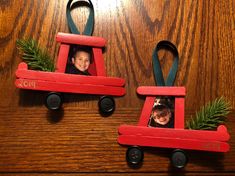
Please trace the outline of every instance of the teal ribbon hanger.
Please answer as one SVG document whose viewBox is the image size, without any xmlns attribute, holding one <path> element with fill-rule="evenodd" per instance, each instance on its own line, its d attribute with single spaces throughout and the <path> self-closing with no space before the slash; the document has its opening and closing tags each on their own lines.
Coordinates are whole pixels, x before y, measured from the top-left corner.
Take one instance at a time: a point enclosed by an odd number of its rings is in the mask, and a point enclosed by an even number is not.
<svg viewBox="0 0 235 176">
<path fill-rule="evenodd" d="M 75 34 L 79 34 L 91 36 L 93 32 L 94 24 L 94 8 L 92 3 L 91 0 L 85 1 L 78 1 L 71 6 L 73 0 L 69 0 L 67 4 L 66 13 L 67 20 L 69 28 L 71 32 L 71 33 Z M 84 31 L 81 34 L 80 32 L 77 28 L 72 18 L 71 13 L 72 10 L 74 6 L 78 7 L 82 6 L 86 6 L 90 8 L 90 11 Z"/>
<path fill-rule="evenodd" d="M 174 84 L 175 79 L 178 67 L 178 59 L 179 61 L 178 51 L 174 44 L 171 43 L 171 42 L 163 40 L 164 41 L 160 41 L 156 46 L 153 52 L 152 58 L 153 60 L 153 66 L 155 81 L 158 86 L 173 86 Z M 174 59 L 173 64 L 171 68 L 167 77 L 166 82 L 165 82 L 160 64 L 160 62 L 158 56 L 158 51 L 161 49 L 166 49 L 172 52 L 174 56 Z"/>
</svg>

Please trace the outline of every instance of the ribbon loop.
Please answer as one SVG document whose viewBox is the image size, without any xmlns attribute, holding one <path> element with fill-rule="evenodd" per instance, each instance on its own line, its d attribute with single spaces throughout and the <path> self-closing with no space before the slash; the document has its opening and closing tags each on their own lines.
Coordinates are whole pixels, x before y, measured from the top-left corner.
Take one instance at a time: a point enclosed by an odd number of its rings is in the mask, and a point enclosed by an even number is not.
<svg viewBox="0 0 235 176">
<path fill-rule="evenodd" d="M 176 49 L 175 45 L 168 41 L 164 40 L 162 41 L 160 41 L 156 46 L 153 52 L 152 58 L 153 60 L 153 66 L 155 81 L 158 86 L 173 86 L 177 71 L 178 67 L 178 59 L 179 59 L 177 47 Z M 158 59 L 158 54 L 157 54 L 160 49 L 166 49 L 172 52 L 174 56 L 174 60 L 171 68 L 167 77 L 166 82 L 165 82 L 160 64 L 159 57 Z"/>
<path fill-rule="evenodd" d="M 88 6 L 90 8 L 90 12 L 84 29 L 84 32 L 82 32 L 83 35 L 87 35 L 91 36 L 93 32 L 94 24 L 94 8 L 92 3 L 91 0 L 88 0 L 88 2 L 86 1 L 80 1 L 76 2 L 76 6 Z M 67 20 L 69 28 L 71 32 L 71 33 L 76 34 L 81 34 L 80 32 L 77 28 L 72 18 L 71 13 L 72 8 L 75 3 L 71 6 L 73 0 L 69 0 L 67 4 L 66 13 Z"/>
</svg>

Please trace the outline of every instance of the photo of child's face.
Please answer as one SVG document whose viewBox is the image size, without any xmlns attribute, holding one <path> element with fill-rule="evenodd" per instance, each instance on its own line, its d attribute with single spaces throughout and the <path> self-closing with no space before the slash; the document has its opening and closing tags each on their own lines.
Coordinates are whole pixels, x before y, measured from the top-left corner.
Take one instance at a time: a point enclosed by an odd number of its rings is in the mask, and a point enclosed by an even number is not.
<svg viewBox="0 0 235 176">
<path fill-rule="evenodd" d="M 174 126 L 174 99 L 167 97 L 156 97 L 156 98 L 153 105 L 150 117 L 148 124 L 149 127 L 156 127 L 169 128 L 173 128 Z"/>
<path fill-rule="evenodd" d="M 90 54 L 88 52 L 84 51 L 79 51 L 74 55 L 76 56 L 72 58 L 72 62 L 77 69 L 83 72 L 87 70 L 90 64 Z"/>
<path fill-rule="evenodd" d="M 166 125 L 170 120 L 171 116 L 171 112 L 169 108 L 161 105 L 157 106 L 156 106 L 153 111 L 152 113 L 152 117 L 156 123 L 160 124 L 161 125 Z"/>
</svg>

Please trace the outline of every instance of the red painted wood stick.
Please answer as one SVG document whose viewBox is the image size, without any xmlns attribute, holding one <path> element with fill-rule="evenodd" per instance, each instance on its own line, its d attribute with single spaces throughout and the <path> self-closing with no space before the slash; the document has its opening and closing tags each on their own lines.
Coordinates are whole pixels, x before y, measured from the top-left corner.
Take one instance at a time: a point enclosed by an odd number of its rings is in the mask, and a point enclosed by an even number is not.
<svg viewBox="0 0 235 176">
<path fill-rule="evenodd" d="M 50 91 L 61 92 L 74 93 L 85 94 L 104 95 L 121 96 L 125 95 L 125 89 L 122 87 L 107 86 L 101 85 L 83 84 L 59 82 L 54 82 L 39 80 L 21 79 L 17 79 L 15 83 L 18 88 L 35 90 Z"/>
<path fill-rule="evenodd" d="M 74 34 L 63 33 L 59 32 L 56 37 L 56 41 L 59 42 L 67 44 L 75 44 L 87 46 L 94 47 L 104 47 L 106 43 L 106 41 L 105 39 L 100 37 L 90 36 Z"/>
<path fill-rule="evenodd" d="M 177 148 L 181 149 L 198 150 L 207 151 L 220 152 L 225 152 L 229 151 L 230 146 L 226 142 L 216 141 L 205 140 L 191 139 L 185 139 L 161 137 L 146 136 L 134 135 L 120 135 L 118 138 L 118 143 L 125 145 L 130 145 L 147 146 L 152 147 L 171 148 Z"/>
<path fill-rule="evenodd" d="M 127 125 L 121 125 L 118 130 L 119 134 L 130 135 L 157 137 L 175 138 L 184 139 L 196 139 L 200 140 L 227 141 L 230 139 L 230 135 L 227 131 L 227 129 L 224 125 L 220 125 L 217 129 L 217 131 L 201 130 L 178 129 L 166 128 L 145 127 L 128 125 Z"/>
<path fill-rule="evenodd" d="M 103 85 L 108 86 L 124 86 L 125 82 L 125 80 L 120 78 L 111 77 L 97 76 L 88 76 L 72 74 L 68 74 L 55 72 L 47 72 L 31 70 L 22 69 L 18 69 L 16 72 L 16 76 L 19 78 L 23 78 L 28 79 L 45 81 L 56 82 L 71 83 L 78 84 L 76 83 L 83 84 Z"/>
<path fill-rule="evenodd" d="M 186 87 L 172 87 L 162 86 L 164 87 L 156 86 L 142 86 L 137 88 L 137 93 L 141 95 L 151 96 L 155 95 L 172 96 L 185 96 L 186 93 L 185 88 Z"/>
</svg>

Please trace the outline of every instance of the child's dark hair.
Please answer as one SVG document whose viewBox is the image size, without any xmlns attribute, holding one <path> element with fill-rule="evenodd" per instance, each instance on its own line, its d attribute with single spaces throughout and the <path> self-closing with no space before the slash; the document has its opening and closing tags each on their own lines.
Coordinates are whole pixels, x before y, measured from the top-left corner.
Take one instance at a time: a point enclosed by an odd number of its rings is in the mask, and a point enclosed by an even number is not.
<svg viewBox="0 0 235 176">
<path fill-rule="evenodd" d="M 74 57 L 76 57 L 76 53 L 81 51 L 86 52 L 90 54 L 90 64 L 92 61 L 92 48 L 91 47 L 83 46 L 75 46 L 73 49 L 73 53 L 72 57 L 76 58 Z"/>
</svg>

